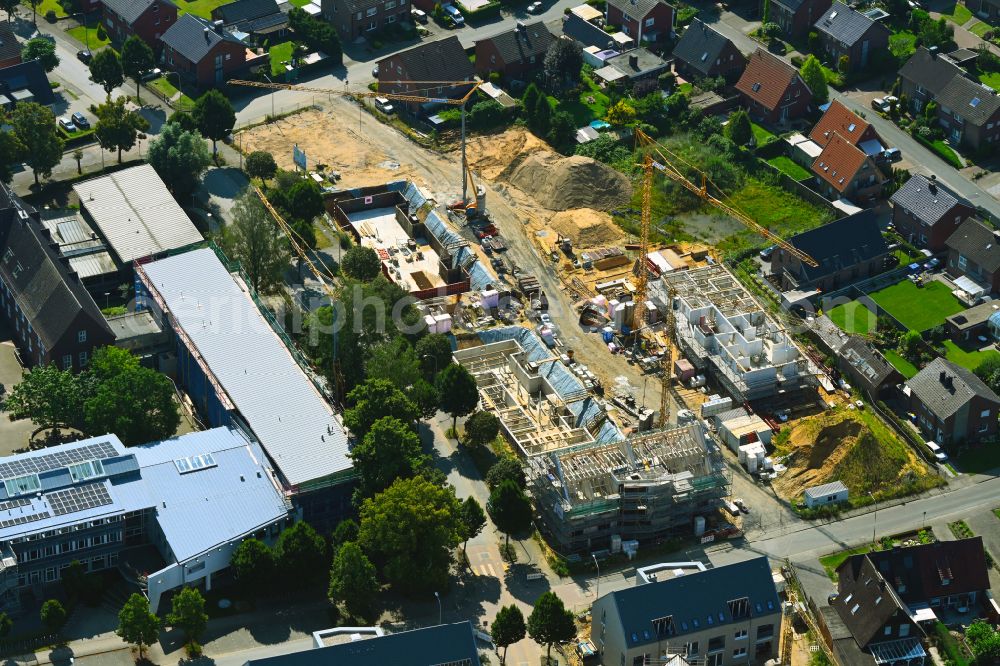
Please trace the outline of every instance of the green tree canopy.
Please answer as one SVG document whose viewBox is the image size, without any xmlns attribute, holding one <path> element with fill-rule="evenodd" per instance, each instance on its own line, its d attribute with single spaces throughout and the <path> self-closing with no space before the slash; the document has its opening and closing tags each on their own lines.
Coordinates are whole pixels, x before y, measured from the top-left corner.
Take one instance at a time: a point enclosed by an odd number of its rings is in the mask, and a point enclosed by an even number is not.
<svg viewBox="0 0 1000 666">
<path fill-rule="evenodd" d="M 576 125 L 571 115 L 565 111 L 559 110 L 552 114 L 549 131 L 545 139 L 554 147 L 562 153 L 572 153 L 572 147 L 575 143 L 575 135 Z"/>
<path fill-rule="evenodd" d="M 500 430 L 500 421 L 494 414 L 484 411 L 478 411 L 469 416 L 465 423 L 465 438 L 467 443 L 474 446 L 486 445 L 495 440 Z"/>
<path fill-rule="evenodd" d="M 208 616 L 205 610 L 205 599 L 197 588 L 185 587 L 173 597 L 171 610 L 166 619 L 167 623 L 180 629 L 184 635 L 186 644 L 200 640 L 207 626 Z"/>
<path fill-rule="evenodd" d="M 217 141 L 226 138 L 235 126 L 236 116 L 230 100 L 220 91 L 213 88 L 201 95 L 196 101 L 192 116 L 199 131 L 204 137 L 212 141 L 212 153 L 217 154 Z"/>
<path fill-rule="evenodd" d="M 519 608 L 513 604 L 503 607 L 498 611 L 491 628 L 491 637 L 495 645 L 499 648 L 503 648 L 503 653 L 501 657 L 501 666 L 505 664 L 507 648 L 526 637 L 526 627 L 523 615 Z"/>
<path fill-rule="evenodd" d="M 116 51 L 109 48 L 105 48 L 96 52 L 93 56 L 89 66 L 92 80 L 102 86 L 109 98 L 113 90 L 124 83 L 124 74 L 121 61 Z"/>
<path fill-rule="evenodd" d="M 12 181 L 14 173 L 13 169 L 23 161 L 25 156 L 25 148 L 17 134 L 9 130 L 0 130 L 0 179 L 3 183 L 8 184 Z"/>
<path fill-rule="evenodd" d="M 440 398 L 440 409 L 453 417 L 453 430 L 457 425 L 457 417 L 469 414 L 475 409 L 479 402 L 478 386 L 474 377 L 462 366 L 454 363 L 445 367 L 438 375 L 435 382 Z"/>
<path fill-rule="evenodd" d="M 173 112 L 167 119 L 168 123 L 179 125 L 182 129 L 193 133 L 197 133 L 197 126 L 191 113 L 181 110 Z"/>
<path fill-rule="evenodd" d="M 394 386 L 407 393 L 412 400 L 416 401 L 416 396 L 408 390 L 422 380 L 419 361 L 413 348 L 403 336 L 398 336 L 390 340 L 377 344 L 369 350 L 368 357 L 365 363 L 365 370 L 369 378 L 390 380 Z"/>
<path fill-rule="evenodd" d="M 95 126 L 95 134 L 103 150 L 113 151 L 117 150 L 118 163 L 122 162 L 122 150 L 129 150 L 135 146 L 140 132 L 144 132 L 149 129 L 149 122 L 137 112 L 127 108 L 127 97 L 121 96 L 114 100 L 108 100 L 97 107 L 97 122 Z"/>
<path fill-rule="evenodd" d="M 346 275 L 353 279 L 368 282 L 376 278 L 381 272 L 381 261 L 375 250 L 367 246 L 355 245 L 344 254 L 341 263 L 341 268 Z"/>
<path fill-rule="evenodd" d="M 463 500 L 460 506 L 460 511 L 459 515 L 461 536 L 463 543 L 463 552 L 465 551 L 468 540 L 475 537 L 482 532 L 487 523 L 485 512 L 480 504 L 474 497 L 470 496 Z"/>
<path fill-rule="evenodd" d="M 340 546 L 348 542 L 357 542 L 358 538 L 359 528 L 357 522 L 349 518 L 341 521 L 333 531 L 330 541 L 331 549 L 335 553 L 339 550 Z"/>
<path fill-rule="evenodd" d="M 92 394 L 86 395 L 83 407 L 84 417 L 87 432 L 95 434 L 114 432 L 127 447 L 165 439 L 173 436 L 180 422 L 179 406 L 174 399 L 174 387 L 169 378 L 149 368 L 136 367 L 125 369 L 97 385 Z"/>
<path fill-rule="evenodd" d="M 80 425 L 80 414 L 83 403 L 80 384 L 77 377 L 70 371 L 61 371 L 54 365 L 37 366 L 24 375 L 21 381 L 12 388 L 4 403 L 4 408 L 8 413 L 11 420 L 29 419 L 35 422 L 40 429 L 76 427 Z"/>
<path fill-rule="evenodd" d="M 550 658 L 551 648 L 553 644 L 563 644 L 572 640 L 577 635 L 572 613 L 565 609 L 563 602 L 553 591 L 547 591 L 536 600 L 533 610 L 528 619 L 527 626 L 528 633 L 535 642 L 547 648 L 547 662 Z"/>
<path fill-rule="evenodd" d="M 543 138 L 547 136 L 551 128 L 552 110 L 551 104 L 544 94 L 537 98 L 533 112 L 529 119 L 529 128 L 538 136 Z"/>
<path fill-rule="evenodd" d="M 359 543 L 381 567 L 384 579 L 403 592 L 424 592 L 444 589 L 448 584 L 452 550 L 460 541 L 459 504 L 452 487 L 442 487 L 420 476 L 408 479 L 399 479 L 383 492 L 364 501 L 360 511 Z"/>
<path fill-rule="evenodd" d="M 277 165 L 271 153 L 264 151 L 253 151 L 246 159 L 244 163 L 244 167 L 247 174 L 250 178 L 257 178 L 263 181 L 273 178 L 277 172 Z"/>
<path fill-rule="evenodd" d="M 140 101 L 140 86 L 143 75 L 144 76 L 155 68 L 155 58 L 152 50 L 143 39 L 136 35 L 131 35 L 122 43 L 121 56 L 121 66 L 124 75 L 132 79 L 136 85 L 136 99 Z"/>
<path fill-rule="evenodd" d="M 437 412 L 440 401 L 440 397 L 434 385 L 424 379 L 420 379 L 409 389 L 408 393 L 417 406 L 422 419 L 432 419 Z"/>
<path fill-rule="evenodd" d="M 803 63 L 800 70 L 801 77 L 811 92 L 813 101 L 819 104 L 823 104 L 827 102 L 829 95 L 826 79 L 820 61 L 813 55 L 809 55 Z"/>
<path fill-rule="evenodd" d="M 538 98 L 543 95 L 535 83 L 533 82 L 528 85 L 522 97 L 521 102 L 524 115 L 529 127 L 533 126 L 533 120 Z"/>
<path fill-rule="evenodd" d="M 277 204 L 286 212 L 287 217 L 311 222 L 315 218 L 323 213 L 325 208 L 321 191 L 316 183 L 310 179 L 299 178 L 286 190 L 282 190 L 277 197 Z M 276 192 L 273 188 L 270 193 L 275 194 Z"/>
<path fill-rule="evenodd" d="M 503 455 L 491 466 L 486 475 L 486 483 L 491 490 L 498 488 L 505 480 L 509 480 L 522 490 L 526 488 L 526 478 L 524 468 L 520 461 L 515 457 L 511 455 Z"/>
<path fill-rule="evenodd" d="M 200 136 L 190 131 L 183 130 L 179 124 L 167 123 L 156 138 L 150 142 L 147 155 L 147 159 L 177 198 L 184 204 L 197 188 L 201 175 L 211 162 L 211 157 L 205 142 Z"/>
<path fill-rule="evenodd" d="M 974 373 L 995 392 L 1000 392 L 1000 357 L 993 355 L 988 356 L 975 368 Z"/>
<path fill-rule="evenodd" d="M 263 542 L 253 537 L 242 542 L 235 548 L 231 557 L 230 566 L 236 581 L 249 590 L 259 593 L 268 589 L 273 581 L 276 569 L 275 555 L 273 549 Z"/>
<path fill-rule="evenodd" d="M 624 100 L 620 100 L 609 106 L 606 115 L 607 122 L 613 125 L 622 126 L 630 125 L 636 120 L 636 111 L 634 107 Z"/>
<path fill-rule="evenodd" d="M 56 632 L 62 629 L 67 619 L 67 612 L 61 603 L 57 600 L 53 599 L 49 599 L 43 603 L 40 609 L 40 618 L 43 625 L 51 631 Z"/>
<path fill-rule="evenodd" d="M 356 437 L 364 437 L 375 422 L 384 417 L 390 416 L 408 425 L 417 419 L 418 413 L 416 405 L 387 379 L 369 379 L 352 390 L 347 397 L 354 405 L 345 410 L 343 418 L 345 424 Z"/>
<path fill-rule="evenodd" d="M 336 602 L 343 602 L 348 613 L 369 622 L 374 619 L 374 602 L 380 588 L 376 578 L 376 569 L 357 543 L 347 542 L 340 546 L 333 561 L 330 574 L 329 597 Z"/>
<path fill-rule="evenodd" d="M 302 589 L 314 583 L 326 566 L 325 541 L 307 522 L 299 521 L 282 532 L 275 547 L 276 559 L 279 571 L 279 575 L 287 587 Z"/>
<path fill-rule="evenodd" d="M 398 478 L 409 478 L 418 474 L 430 461 L 422 451 L 419 438 L 410 425 L 390 416 L 375 421 L 364 436 L 349 453 L 355 471 L 360 477 L 355 496 L 356 503 L 385 490 Z"/>
<path fill-rule="evenodd" d="M 425 378 L 432 380 L 438 372 L 442 370 L 452 362 L 453 353 L 451 343 L 448 337 L 439 333 L 431 333 L 420 338 L 415 345 L 416 354 L 419 359 Z"/>
<path fill-rule="evenodd" d="M 50 109 L 33 102 L 21 102 L 16 105 L 11 120 L 17 140 L 24 149 L 22 154 L 25 162 L 33 170 L 35 185 L 39 185 L 39 176 L 50 176 L 53 168 L 61 161 L 64 143 L 58 132 L 55 117 Z"/>
<path fill-rule="evenodd" d="M 138 646 L 140 660 L 143 656 L 145 647 L 151 645 L 157 641 L 160 629 L 160 622 L 158 617 L 150 611 L 149 603 L 145 596 L 139 593 L 134 593 L 128 599 L 119 613 L 119 625 L 115 633 L 127 643 Z"/>
<path fill-rule="evenodd" d="M 298 7 L 293 7 L 289 13 L 289 24 L 293 32 L 312 49 L 319 50 L 327 54 L 331 60 L 331 64 L 339 65 L 342 61 L 342 47 L 336 31 L 330 22 L 313 17 Z"/>
<path fill-rule="evenodd" d="M 558 88 L 571 81 L 578 81 L 583 63 L 582 51 L 580 46 L 573 40 L 557 39 L 552 41 L 546 52 L 543 62 L 544 74 L 549 85 Z"/>
<path fill-rule="evenodd" d="M 505 534 L 507 543 L 511 534 L 523 532 L 531 527 L 532 511 L 530 500 L 524 492 L 512 481 L 508 479 L 503 481 L 498 487 L 491 491 L 487 509 L 497 529 Z"/>
<path fill-rule="evenodd" d="M 253 190 L 248 188 L 236 198 L 231 211 L 232 222 L 224 230 L 222 244 L 228 257 L 239 260 L 254 290 L 260 293 L 273 293 L 279 290 L 283 282 L 282 271 L 289 266 L 290 259 L 287 240 L 267 209 Z"/>
<path fill-rule="evenodd" d="M 738 146 L 744 147 L 750 144 L 753 140 L 752 124 L 748 114 L 744 109 L 738 109 L 730 115 L 729 121 L 725 127 L 724 135 Z"/>
<path fill-rule="evenodd" d="M 54 41 L 40 37 L 36 37 L 28 40 L 22 47 L 21 56 L 23 61 L 40 60 L 46 72 L 51 72 L 58 65 L 60 61 L 55 49 L 55 45 Z"/>
</svg>

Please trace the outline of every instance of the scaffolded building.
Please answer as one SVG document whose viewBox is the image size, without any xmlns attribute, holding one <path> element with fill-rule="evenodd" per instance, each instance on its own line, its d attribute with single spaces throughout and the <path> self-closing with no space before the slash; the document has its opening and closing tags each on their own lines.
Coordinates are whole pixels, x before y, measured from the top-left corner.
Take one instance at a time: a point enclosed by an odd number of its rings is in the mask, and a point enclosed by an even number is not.
<svg viewBox="0 0 1000 666">
<path fill-rule="evenodd" d="M 536 505 L 553 546 L 563 553 L 578 553 L 604 549 L 615 550 L 624 542 L 635 540 L 642 544 L 651 544 L 668 537 L 691 534 L 695 529 L 696 518 L 714 513 L 721 499 L 729 494 L 730 479 L 719 448 L 697 421 L 686 425 L 644 433 L 611 444 L 582 446 L 532 457 L 529 461 L 529 476 Z"/>
<path fill-rule="evenodd" d="M 785 330 L 767 315 L 749 293 L 725 267 L 717 264 L 701 268 L 664 275 L 658 289 L 657 299 L 674 319 L 680 350 L 697 369 L 711 374 L 732 396 L 737 402 L 765 398 L 796 389 L 812 381 L 814 373 L 810 372 L 809 362 Z"/>
</svg>

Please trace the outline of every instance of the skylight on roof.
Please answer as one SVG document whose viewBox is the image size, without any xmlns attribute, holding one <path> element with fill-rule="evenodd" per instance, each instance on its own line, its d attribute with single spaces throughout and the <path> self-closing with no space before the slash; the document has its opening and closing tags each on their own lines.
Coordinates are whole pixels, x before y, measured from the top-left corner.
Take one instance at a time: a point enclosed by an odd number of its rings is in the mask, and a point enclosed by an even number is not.
<svg viewBox="0 0 1000 666">
<path fill-rule="evenodd" d="M 848 127 L 848 132 L 852 132 L 855 131 L 856 127 L 857 127 L 855 123 L 851 123 Z"/>
<path fill-rule="evenodd" d="M 761 88 L 761 84 L 758 82 L 753 84 L 752 89 L 754 92 L 758 92 Z"/>
<path fill-rule="evenodd" d="M 98 460 L 93 460 L 72 465 L 68 467 L 72 480 L 77 482 L 104 475 L 103 464 Z"/>
<path fill-rule="evenodd" d="M 704 52 L 701 57 L 700 59 L 702 62 L 706 61 L 708 57 L 708 53 L 706 52 Z"/>
<path fill-rule="evenodd" d="M 974 97 L 970 102 L 970 106 L 974 108 L 978 106 L 982 100 L 978 97 Z"/>
<path fill-rule="evenodd" d="M 182 474 L 218 466 L 211 454 L 202 454 L 185 458 L 175 459 L 174 464 L 180 474 Z"/>
<path fill-rule="evenodd" d="M 12 496 L 26 494 L 38 491 L 41 487 L 40 481 L 37 474 L 24 476 L 6 480 L 4 482 L 8 496 Z"/>
</svg>

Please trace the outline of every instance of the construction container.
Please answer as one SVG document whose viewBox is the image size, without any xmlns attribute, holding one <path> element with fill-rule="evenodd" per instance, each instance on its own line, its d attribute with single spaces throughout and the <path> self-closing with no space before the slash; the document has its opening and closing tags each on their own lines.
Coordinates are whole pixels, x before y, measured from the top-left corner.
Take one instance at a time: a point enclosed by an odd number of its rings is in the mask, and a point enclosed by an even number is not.
<svg viewBox="0 0 1000 666">
<path fill-rule="evenodd" d="M 732 401 L 731 397 L 712 394 L 706 402 L 701 405 L 701 416 L 704 420 L 709 417 L 732 409 Z"/>
<path fill-rule="evenodd" d="M 495 290 L 485 290 L 481 292 L 482 306 L 487 309 L 490 309 L 498 307 L 499 296 L 499 292 Z"/>
<path fill-rule="evenodd" d="M 687 381 L 694 376 L 696 371 L 691 362 L 684 358 L 679 358 L 674 365 L 674 374 L 676 378 L 683 382 Z M 702 416 L 705 416 L 704 411 Z"/>
<path fill-rule="evenodd" d="M 700 515 L 694 517 L 694 534 L 696 538 L 700 538 L 704 534 L 706 527 L 706 521 L 705 517 Z"/>
</svg>

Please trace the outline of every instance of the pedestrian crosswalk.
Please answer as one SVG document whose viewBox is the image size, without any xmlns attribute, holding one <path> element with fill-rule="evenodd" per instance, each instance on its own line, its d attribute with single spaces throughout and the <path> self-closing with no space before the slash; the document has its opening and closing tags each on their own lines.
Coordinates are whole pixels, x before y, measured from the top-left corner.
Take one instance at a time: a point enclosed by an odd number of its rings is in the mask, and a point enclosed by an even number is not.
<svg viewBox="0 0 1000 666">
<path fill-rule="evenodd" d="M 475 573 L 478 575 L 493 577 L 498 577 L 497 571 L 492 563 L 488 563 L 474 568 Z"/>
</svg>

